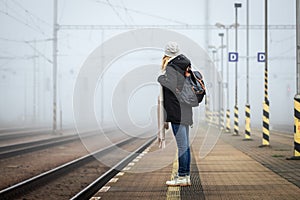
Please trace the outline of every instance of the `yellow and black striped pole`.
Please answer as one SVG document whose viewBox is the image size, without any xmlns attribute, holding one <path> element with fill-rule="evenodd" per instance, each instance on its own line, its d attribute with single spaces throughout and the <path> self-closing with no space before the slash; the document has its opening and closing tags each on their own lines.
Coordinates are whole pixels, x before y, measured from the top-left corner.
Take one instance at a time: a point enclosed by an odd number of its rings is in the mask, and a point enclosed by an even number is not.
<svg viewBox="0 0 300 200">
<path fill-rule="evenodd" d="M 265 102 L 263 102 L 263 131 L 262 146 L 269 146 L 270 144 L 270 139 L 269 122 L 269 103 L 268 99 L 265 99 Z"/>
<path fill-rule="evenodd" d="M 243 140 L 251 140 L 251 131 L 250 124 L 251 120 L 250 119 L 250 106 L 249 99 L 250 101 L 249 94 L 249 86 L 250 88 L 249 79 L 249 41 L 249 0 L 247 0 L 246 3 L 246 11 L 247 19 L 246 28 L 247 26 L 246 35 L 246 73 L 246 100 L 247 102 L 245 106 L 245 139 Z"/>
<path fill-rule="evenodd" d="M 263 131 L 262 129 L 263 134 L 262 143 L 261 147 L 267 147 L 270 145 L 270 141 L 269 120 L 269 107 L 270 103 L 268 97 L 268 0 L 265 0 L 265 72 L 264 81 L 265 79 L 264 88 L 264 94 L 263 111 Z"/>
<path fill-rule="evenodd" d="M 234 108 L 234 134 L 232 135 L 238 136 L 239 134 L 239 130 L 238 115 L 238 107 L 237 104 Z"/>
<path fill-rule="evenodd" d="M 245 116 L 246 114 L 245 123 L 245 138 L 246 140 L 250 140 L 251 138 L 251 134 L 250 119 L 250 106 L 248 103 L 245 108 Z"/>
<path fill-rule="evenodd" d="M 227 109 L 226 114 L 226 132 L 230 132 L 231 131 L 230 120 L 230 109 Z"/>
<path fill-rule="evenodd" d="M 238 136 L 239 135 L 239 131 L 238 114 L 238 63 L 236 60 L 235 65 L 235 98 L 234 115 L 234 136 Z M 238 50 L 238 8 L 241 8 L 242 6 L 242 4 L 240 3 L 236 3 L 234 4 L 235 10 L 235 26 L 235 51 L 237 54 Z"/>
<path fill-rule="evenodd" d="M 268 98 L 268 69 L 266 64 L 265 71 L 265 83 L 264 93 L 265 95 L 263 105 L 263 131 L 262 129 L 263 134 L 262 141 L 262 146 L 260 147 L 269 146 L 270 144 L 270 139 L 269 122 L 269 103 L 270 105 Z M 264 62 L 267 62 L 267 58 L 266 56 L 266 61 Z"/>
<path fill-rule="evenodd" d="M 300 95 L 296 95 L 294 99 L 294 122 L 295 120 L 294 129 L 294 154 L 293 159 L 299 159 L 300 161 Z"/>
<path fill-rule="evenodd" d="M 297 93 L 294 98 L 294 156 L 288 159 L 296 160 L 300 160 L 300 23 L 300 0 L 297 0 L 296 3 L 296 23 L 297 29 L 296 27 L 297 48 L 296 52 L 297 56 L 296 77 L 297 85 Z"/>
<path fill-rule="evenodd" d="M 270 103 L 268 99 L 268 72 L 266 69 L 265 74 L 265 101 L 263 103 L 263 130 L 262 128 L 263 135 L 262 142 L 262 146 L 269 146 L 270 144 L 270 139 L 269 122 L 269 105 Z"/>
</svg>

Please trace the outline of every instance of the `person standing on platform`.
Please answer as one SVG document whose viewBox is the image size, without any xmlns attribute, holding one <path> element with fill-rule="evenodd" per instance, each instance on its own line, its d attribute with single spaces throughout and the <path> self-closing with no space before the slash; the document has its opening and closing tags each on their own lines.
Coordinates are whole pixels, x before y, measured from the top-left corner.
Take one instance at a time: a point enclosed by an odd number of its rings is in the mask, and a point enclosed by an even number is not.
<svg viewBox="0 0 300 200">
<path fill-rule="evenodd" d="M 192 107 L 186 104 L 180 103 L 177 97 L 177 95 L 182 89 L 185 79 L 185 77 L 190 75 L 189 72 L 191 68 L 191 63 L 189 59 L 181 53 L 178 44 L 175 42 L 168 42 L 165 48 L 165 54 L 163 58 L 163 64 L 162 68 L 166 67 L 165 68 L 165 73 L 158 77 L 158 82 L 162 85 L 163 89 L 163 105 L 166 112 L 165 117 L 165 122 L 171 122 L 171 126 L 176 140 L 178 151 L 178 174 L 173 178 L 175 179 L 165 182 L 169 186 L 186 186 L 191 185 L 190 176 L 190 165 L 191 159 L 189 141 L 189 128 L 193 123 L 193 116 Z"/>
</svg>

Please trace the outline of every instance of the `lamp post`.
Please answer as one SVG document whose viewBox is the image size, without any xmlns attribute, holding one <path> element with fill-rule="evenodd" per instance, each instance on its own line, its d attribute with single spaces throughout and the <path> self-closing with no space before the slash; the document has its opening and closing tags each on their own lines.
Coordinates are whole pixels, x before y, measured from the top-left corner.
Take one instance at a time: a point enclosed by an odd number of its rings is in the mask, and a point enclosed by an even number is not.
<svg viewBox="0 0 300 200">
<path fill-rule="evenodd" d="M 227 98 L 226 105 L 226 132 L 230 132 L 231 131 L 230 120 L 230 114 L 229 97 L 229 62 L 227 59 L 226 66 L 226 87 L 227 89 L 226 94 Z M 235 28 L 236 26 L 240 26 L 237 24 L 225 25 L 221 23 L 218 22 L 214 25 L 217 27 L 221 29 L 225 29 L 226 31 L 226 55 L 228 58 L 229 50 L 229 29 Z"/>
<path fill-rule="evenodd" d="M 54 0 L 53 17 L 54 17 L 53 22 L 53 121 L 52 132 L 55 134 L 57 131 L 57 34 L 58 30 L 57 17 L 57 7 L 58 3 L 57 0 Z"/>
<path fill-rule="evenodd" d="M 214 63 L 214 64 L 216 67 L 214 68 L 215 70 L 213 77 L 213 82 L 216 82 L 217 79 L 218 85 L 218 92 L 219 96 L 218 101 L 218 125 L 221 130 L 224 126 L 223 125 L 223 116 L 222 118 L 223 112 L 222 113 L 223 106 L 222 91 L 222 83 L 223 83 L 222 79 L 223 75 L 222 76 L 223 70 L 223 57 L 221 60 L 221 73 L 220 78 L 217 76 L 218 72 L 218 66 L 217 62 L 219 61 L 217 57 L 218 50 L 221 49 L 222 49 L 222 58 L 223 56 L 223 48 L 227 47 L 223 45 L 217 47 L 213 45 L 208 45 L 208 49 L 212 49 L 212 56 Z M 215 114 L 217 113 L 213 113 L 213 121 L 217 121 L 215 119 Z M 214 106 L 216 106 L 216 98 L 214 98 Z M 224 34 L 223 35 L 224 37 Z"/>
<path fill-rule="evenodd" d="M 245 140 L 249 140 L 251 139 L 251 135 L 250 118 L 250 111 L 249 92 L 249 0 L 247 0 L 246 3 L 246 11 L 247 15 L 246 24 L 246 68 L 247 72 L 246 79 L 246 97 L 245 114 Z"/>
<path fill-rule="evenodd" d="M 224 109 L 223 92 L 223 82 L 224 84 L 223 77 L 224 77 L 223 74 L 224 71 L 223 66 L 223 49 L 224 45 L 223 43 L 224 33 L 220 33 L 218 34 L 221 39 L 221 70 L 220 77 L 221 75 L 220 86 L 220 91 L 221 89 L 220 96 L 220 118 L 221 124 L 220 128 L 223 129 L 224 127 Z"/>
<path fill-rule="evenodd" d="M 263 131 L 262 138 L 262 145 L 259 147 L 268 147 L 270 146 L 270 142 L 269 119 L 269 106 L 270 104 L 268 96 L 268 2 L 269 1 L 265 0 L 265 59 L 264 86 L 264 90 L 265 96 L 264 94 L 263 111 L 263 128 L 262 133 Z"/>
<path fill-rule="evenodd" d="M 234 116 L 234 135 L 237 136 L 239 135 L 239 131 L 238 116 L 238 62 L 235 62 L 235 99 Z M 242 6 L 242 4 L 240 3 L 236 3 L 234 4 L 235 10 L 235 24 L 238 24 L 238 8 L 241 8 Z M 238 26 L 236 26 L 235 29 L 235 51 L 237 54 L 238 50 Z"/>
<path fill-rule="evenodd" d="M 213 83 L 215 83 L 217 78 L 216 76 L 217 72 L 217 68 L 218 68 L 217 65 L 217 51 L 216 47 L 209 46 L 210 49 L 211 47 L 212 51 L 212 55 L 214 64 L 216 67 L 212 68 L 214 69 L 213 74 Z M 217 95 L 214 95 L 213 101 L 212 116 L 212 122 L 214 123 L 216 120 L 215 116 L 216 112 L 216 98 L 215 96 Z M 214 89 L 216 88 L 215 86 Z"/>
</svg>

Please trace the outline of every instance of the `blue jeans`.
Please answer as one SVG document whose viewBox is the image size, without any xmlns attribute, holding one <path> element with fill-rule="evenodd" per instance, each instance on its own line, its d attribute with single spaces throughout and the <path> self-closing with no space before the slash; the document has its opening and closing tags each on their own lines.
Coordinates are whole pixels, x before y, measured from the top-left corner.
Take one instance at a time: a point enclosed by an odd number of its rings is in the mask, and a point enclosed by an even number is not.
<svg viewBox="0 0 300 200">
<path fill-rule="evenodd" d="M 178 170 L 178 174 L 179 176 L 183 176 L 190 175 L 190 164 L 191 160 L 190 156 L 189 137 L 189 126 L 180 124 L 173 124 L 172 122 L 172 128 L 174 135 L 175 136 L 178 149 L 178 161 L 179 165 Z"/>
</svg>

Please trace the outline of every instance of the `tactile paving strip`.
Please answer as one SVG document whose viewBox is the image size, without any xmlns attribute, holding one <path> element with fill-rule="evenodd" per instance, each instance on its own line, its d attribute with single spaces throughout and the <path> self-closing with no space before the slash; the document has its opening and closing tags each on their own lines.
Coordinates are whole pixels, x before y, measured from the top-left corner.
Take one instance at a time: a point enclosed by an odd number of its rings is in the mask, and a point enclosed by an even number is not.
<svg viewBox="0 0 300 200">
<path fill-rule="evenodd" d="M 195 157 L 196 154 L 194 152 L 192 148 L 191 157 L 191 183 L 192 185 L 188 187 L 181 187 L 180 190 L 180 194 L 181 200 L 192 200 L 190 199 L 204 200 L 205 198 L 203 191 L 203 189 L 201 183 L 199 172 Z"/>
</svg>

